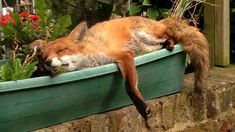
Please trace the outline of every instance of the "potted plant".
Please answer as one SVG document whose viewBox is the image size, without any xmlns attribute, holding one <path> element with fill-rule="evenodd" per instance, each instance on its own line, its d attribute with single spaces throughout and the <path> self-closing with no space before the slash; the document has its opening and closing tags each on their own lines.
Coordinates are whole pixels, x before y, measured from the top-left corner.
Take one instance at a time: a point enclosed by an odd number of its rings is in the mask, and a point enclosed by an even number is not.
<svg viewBox="0 0 235 132">
<path fill-rule="evenodd" d="M 27 131 L 51 125 L 97 113 L 106 111 L 132 104 L 126 93 L 124 87 L 124 83 L 120 72 L 115 64 L 109 64 L 97 67 L 66 73 L 53 77 L 47 76 L 33 77 L 26 79 L 22 78 L 22 72 L 24 77 L 29 76 L 35 69 L 37 61 L 32 59 L 35 55 L 35 51 L 28 51 L 27 47 L 19 50 L 20 46 L 27 45 L 31 40 L 35 40 L 33 34 L 36 33 L 36 38 L 51 40 L 60 36 L 70 23 L 68 16 L 61 18 L 58 23 L 54 23 L 54 20 L 50 21 L 47 19 L 51 20 L 50 13 L 48 14 L 45 4 L 40 0 L 38 0 L 40 6 L 37 14 L 39 18 L 35 21 L 30 20 L 30 16 L 27 16 L 25 21 L 17 14 L 12 13 L 12 22 L 10 26 L 17 29 L 21 26 L 16 26 L 14 21 L 19 22 L 22 24 L 35 24 L 36 28 L 32 32 L 27 30 L 32 36 L 32 38 L 24 44 L 19 43 L 15 39 L 11 40 L 14 45 L 13 49 L 12 60 L 0 70 L 0 72 L 5 74 L 0 74 L 1 80 L 5 79 L 4 82 L 0 82 L 0 113 L 5 113 L 0 115 L 0 129 L 4 131 Z M 136 57 L 135 61 L 139 77 L 139 87 L 141 92 L 146 99 L 151 99 L 162 96 L 179 92 L 182 87 L 185 65 L 185 54 L 179 45 L 176 45 L 173 51 L 171 52 L 164 49 Z M 11 76 L 11 82 L 4 78 Z M 24 53 L 29 53 L 20 56 L 20 50 Z M 0 65 L 6 64 L 6 61 L 1 61 Z M 37 24 L 42 25 L 37 28 Z M 25 43 L 25 38 L 21 40 Z M 16 37 L 8 37 L 12 39 Z M 27 68 L 27 72 L 23 71 Z M 13 70 L 8 70 L 12 67 Z M 14 32 L 13 36 L 17 34 Z M 21 57 L 25 60 L 22 61 Z M 35 27 L 31 25 L 30 27 Z"/>
</svg>

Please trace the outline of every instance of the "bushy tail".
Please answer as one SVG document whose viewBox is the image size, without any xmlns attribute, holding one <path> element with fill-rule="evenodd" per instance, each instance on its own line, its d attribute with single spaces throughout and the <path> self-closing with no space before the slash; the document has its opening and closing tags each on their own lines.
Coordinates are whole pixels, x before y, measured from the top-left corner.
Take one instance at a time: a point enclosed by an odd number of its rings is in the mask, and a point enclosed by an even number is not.
<svg viewBox="0 0 235 132">
<path fill-rule="evenodd" d="M 167 18 L 160 21 L 160 22 L 164 24 L 168 27 L 168 34 L 176 43 L 180 43 L 183 46 L 184 50 L 189 56 L 191 60 L 191 63 L 193 66 L 195 74 L 195 90 L 199 92 L 201 92 L 207 85 L 207 81 L 210 65 L 209 54 L 208 43 L 205 37 L 196 27 L 190 26 L 185 22 L 182 20 L 175 18 Z"/>
</svg>

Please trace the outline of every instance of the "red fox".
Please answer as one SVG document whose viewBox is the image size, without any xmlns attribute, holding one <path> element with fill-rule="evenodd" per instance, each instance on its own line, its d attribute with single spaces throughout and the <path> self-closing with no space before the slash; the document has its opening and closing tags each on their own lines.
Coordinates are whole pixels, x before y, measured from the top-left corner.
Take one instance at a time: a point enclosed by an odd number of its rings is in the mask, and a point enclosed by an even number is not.
<svg viewBox="0 0 235 132">
<path fill-rule="evenodd" d="M 141 94 L 138 90 L 137 83 L 138 82 L 136 68 L 134 62 L 134 56 L 161 49 L 163 45 L 161 43 L 167 43 L 167 49 L 172 50 L 174 44 L 179 43 L 183 46 L 184 50 L 190 57 L 195 69 L 195 86 L 196 90 L 199 90 L 205 86 L 209 68 L 209 63 L 208 44 L 204 35 L 196 28 L 188 25 L 179 19 L 169 18 L 159 21 L 151 20 L 146 18 L 134 16 L 135 17 L 128 17 L 110 20 L 95 25 L 88 30 L 85 22 L 80 23 L 67 37 L 60 38 L 54 41 L 48 42 L 40 40 L 35 41 L 32 45 L 36 45 L 40 47 L 42 55 L 50 67 L 63 67 L 64 71 L 68 71 L 101 65 L 113 62 L 117 64 L 125 81 L 125 85 L 127 93 L 141 115 L 146 121 L 151 114 L 151 110 L 145 102 Z"/>
</svg>

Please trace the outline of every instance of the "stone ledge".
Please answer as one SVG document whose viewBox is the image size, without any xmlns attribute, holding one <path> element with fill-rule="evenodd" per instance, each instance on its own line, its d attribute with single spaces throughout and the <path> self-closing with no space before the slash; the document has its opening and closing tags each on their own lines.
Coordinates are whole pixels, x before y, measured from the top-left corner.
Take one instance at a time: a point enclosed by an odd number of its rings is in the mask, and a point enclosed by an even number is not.
<svg viewBox="0 0 235 132">
<path fill-rule="evenodd" d="M 132 106 L 125 107 L 120 109 L 100 114 L 97 114 L 76 120 L 37 130 L 34 132 L 119 132 L 117 131 L 126 132 L 136 132 L 159 131 L 168 131 L 170 132 L 179 131 L 206 132 L 214 132 L 219 131 L 223 129 L 230 129 L 234 128 L 235 120 L 235 66 L 233 65 L 226 68 L 215 68 L 211 70 L 211 72 L 208 84 L 208 90 L 202 95 L 198 95 L 192 92 L 193 86 L 193 75 L 191 74 L 186 75 L 185 80 L 184 87 L 181 93 L 176 94 L 167 96 L 160 98 L 147 101 L 147 102 L 153 109 L 153 113 L 151 125 L 154 126 L 151 130 L 147 129 L 146 128 L 143 120 L 134 107 Z"/>
</svg>

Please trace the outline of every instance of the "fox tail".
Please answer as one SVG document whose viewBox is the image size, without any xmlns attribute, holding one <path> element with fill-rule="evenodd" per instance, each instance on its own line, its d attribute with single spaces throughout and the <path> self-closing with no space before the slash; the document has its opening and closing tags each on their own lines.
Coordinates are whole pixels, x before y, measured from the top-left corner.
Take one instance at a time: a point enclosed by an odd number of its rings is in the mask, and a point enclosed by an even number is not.
<svg viewBox="0 0 235 132">
<path fill-rule="evenodd" d="M 195 86 L 195 90 L 200 93 L 207 85 L 207 80 L 210 66 L 209 53 L 208 43 L 205 37 L 196 27 L 190 26 L 185 22 L 183 20 L 171 17 L 161 20 L 160 22 L 166 25 L 168 29 L 167 31 L 170 38 L 172 38 L 174 42 L 179 43 L 181 44 L 184 50 L 188 55 L 191 61 L 192 66 L 193 66 L 195 77 L 194 76 L 195 81 L 194 86 Z"/>
</svg>

